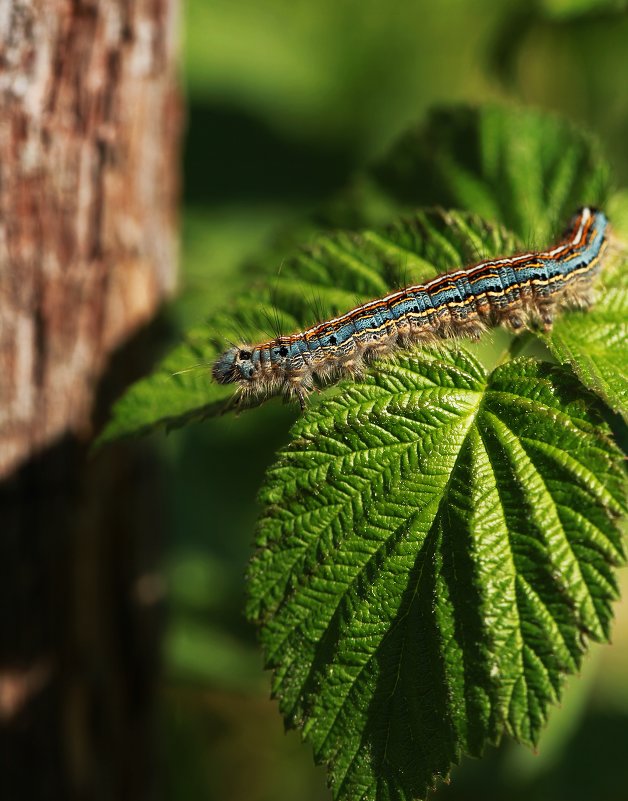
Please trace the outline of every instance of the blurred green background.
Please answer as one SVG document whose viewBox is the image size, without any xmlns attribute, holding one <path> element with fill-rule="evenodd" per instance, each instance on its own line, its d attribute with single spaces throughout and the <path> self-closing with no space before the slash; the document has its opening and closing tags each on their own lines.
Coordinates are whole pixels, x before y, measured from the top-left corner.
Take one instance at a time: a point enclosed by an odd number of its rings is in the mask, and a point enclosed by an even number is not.
<svg viewBox="0 0 628 801">
<path fill-rule="evenodd" d="M 495 100 L 526 103 L 561 113 L 588 127 L 604 141 L 618 184 L 628 184 L 628 17 L 625 3 L 590 0 L 545 0 L 503 3 L 498 0 L 233 0 L 189 0 L 184 4 L 182 77 L 187 97 L 188 126 L 184 157 L 181 294 L 167 312 L 172 339 L 226 303 L 236 290 L 239 267 L 263 254 L 278 233 L 299 227 L 318 206 L 345 185 L 353 171 L 384 151 L 409 124 L 419 122 L 433 104 Z M 158 732 L 165 798 L 240 801 L 304 801 L 329 798 L 323 769 L 314 766 L 309 748 L 293 733 L 285 734 L 252 629 L 243 620 L 244 575 L 254 530 L 257 488 L 297 411 L 274 402 L 237 418 L 226 417 L 153 438 L 162 461 L 168 513 L 164 560 L 167 600 Z M 508 743 L 481 761 L 466 760 L 436 797 L 452 799 L 626 799 L 628 772 L 628 606 L 618 608 L 613 647 L 595 647 L 581 676 L 571 682 L 562 708 L 556 710 L 537 756 Z"/>
</svg>

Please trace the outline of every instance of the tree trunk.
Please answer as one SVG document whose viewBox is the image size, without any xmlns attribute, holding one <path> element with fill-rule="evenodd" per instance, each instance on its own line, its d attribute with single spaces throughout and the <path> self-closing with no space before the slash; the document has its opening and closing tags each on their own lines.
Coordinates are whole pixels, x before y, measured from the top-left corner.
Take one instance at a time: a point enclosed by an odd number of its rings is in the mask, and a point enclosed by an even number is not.
<svg viewBox="0 0 628 801">
<path fill-rule="evenodd" d="M 153 608 L 160 591 L 159 576 L 153 572 L 155 527 L 153 473 L 140 449 L 120 448 L 88 462 L 86 452 L 106 368 L 118 389 L 138 368 L 128 344 L 149 321 L 175 284 L 175 238 L 180 107 L 175 78 L 177 0 L 0 0 L 0 480 L 0 736 L 7 736 L 9 765 L 0 764 L 0 785 L 13 798 L 139 798 L 144 794 L 147 750 L 138 738 L 147 728 L 155 636 Z M 110 366 L 114 349 L 123 355 Z"/>
<path fill-rule="evenodd" d="M 5 474 L 40 449 L 69 433 L 88 434 L 94 389 L 110 353 L 152 316 L 160 299 L 174 287 L 174 260 L 173 218 L 177 135 L 179 120 L 173 61 L 174 0 L 65 0 L 2 0 L 0 7 L 1 72 L 0 157 L 0 476 Z"/>
</svg>

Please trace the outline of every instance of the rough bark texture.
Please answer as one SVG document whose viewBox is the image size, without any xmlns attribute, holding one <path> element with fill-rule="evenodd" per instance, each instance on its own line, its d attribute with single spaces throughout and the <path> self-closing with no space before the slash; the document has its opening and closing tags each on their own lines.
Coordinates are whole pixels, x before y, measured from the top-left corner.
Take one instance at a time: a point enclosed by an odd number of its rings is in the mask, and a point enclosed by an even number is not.
<svg viewBox="0 0 628 801">
<path fill-rule="evenodd" d="M 126 445 L 87 459 L 90 430 L 110 397 L 146 368 L 144 327 L 175 283 L 176 206 L 180 115 L 174 60 L 178 0 L 0 0 L 0 797 L 34 799 L 136 799 L 156 797 L 151 718 L 162 591 L 157 558 L 161 511 L 154 463 L 144 446 Z"/>
<path fill-rule="evenodd" d="M 175 0 L 0 0 L 0 478 L 36 451 L 68 433 L 88 433 L 94 388 L 110 352 L 151 316 L 160 299 L 172 289 L 174 281 L 174 213 L 179 115 L 174 80 Z"/>
</svg>

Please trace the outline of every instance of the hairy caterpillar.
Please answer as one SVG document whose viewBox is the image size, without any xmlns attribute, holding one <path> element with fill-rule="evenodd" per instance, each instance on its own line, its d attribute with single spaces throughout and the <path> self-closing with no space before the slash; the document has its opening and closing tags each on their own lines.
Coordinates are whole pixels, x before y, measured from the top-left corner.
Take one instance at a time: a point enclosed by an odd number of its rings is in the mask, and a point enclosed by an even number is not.
<svg viewBox="0 0 628 801">
<path fill-rule="evenodd" d="M 215 361 L 212 372 L 214 379 L 221 384 L 238 383 L 241 393 L 270 394 L 280 390 L 290 397 L 296 397 L 303 407 L 308 393 L 314 389 L 314 380 L 345 374 L 356 376 L 362 372 L 366 360 L 387 355 L 397 347 L 453 336 L 478 337 L 488 326 L 502 324 L 516 332 L 529 323 L 539 322 L 548 331 L 557 309 L 567 306 L 587 307 L 590 302 L 589 286 L 607 246 L 608 221 L 603 212 L 586 206 L 574 216 L 564 238 L 555 246 L 545 251 L 524 253 L 485 261 L 460 270 L 443 274 L 424 284 L 414 285 L 360 305 L 344 314 L 317 324 L 303 331 L 255 345 L 244 344 L 230 348 Z"/>
</svg>

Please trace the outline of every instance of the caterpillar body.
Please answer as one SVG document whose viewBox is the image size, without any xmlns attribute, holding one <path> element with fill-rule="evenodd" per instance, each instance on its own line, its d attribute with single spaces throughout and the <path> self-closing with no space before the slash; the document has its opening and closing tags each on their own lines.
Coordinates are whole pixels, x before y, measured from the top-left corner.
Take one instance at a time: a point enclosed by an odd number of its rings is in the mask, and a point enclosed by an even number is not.
<svg viewBox="0 0 628 801">
<path fill-rule="evenodd" d="M 589 305 L 591 279 L 598 269 L 608 242 L 608 221 L 604 212 L 585 206 L 574 216 L 563 239 L 550 249 L 483 261 L 468 267 L 440 275 L 424 284 L 413 285 L 360 305 L 341 315 L 319 323 L 303 331 L 254 345 L 244 344 L 230 348 L 217 359 L 212 368 L 213 379 L 222 384 L 237 383 L 241 393 L 255 395 L 282 392 L 290 398 L 296 398 L 304 406 L 307 396 L 315 387 L 315 379 L 322 380 L 335 376 L 362 374 L 366 360 L 387 355 L 397 348 L 453 336 L 478 337 L 489 326 L 501 324 L 516 332 L 528 324 L 540 324 L 548 331 L 557 309 L 568 306 L 585 307 Z"/>
</svg>

